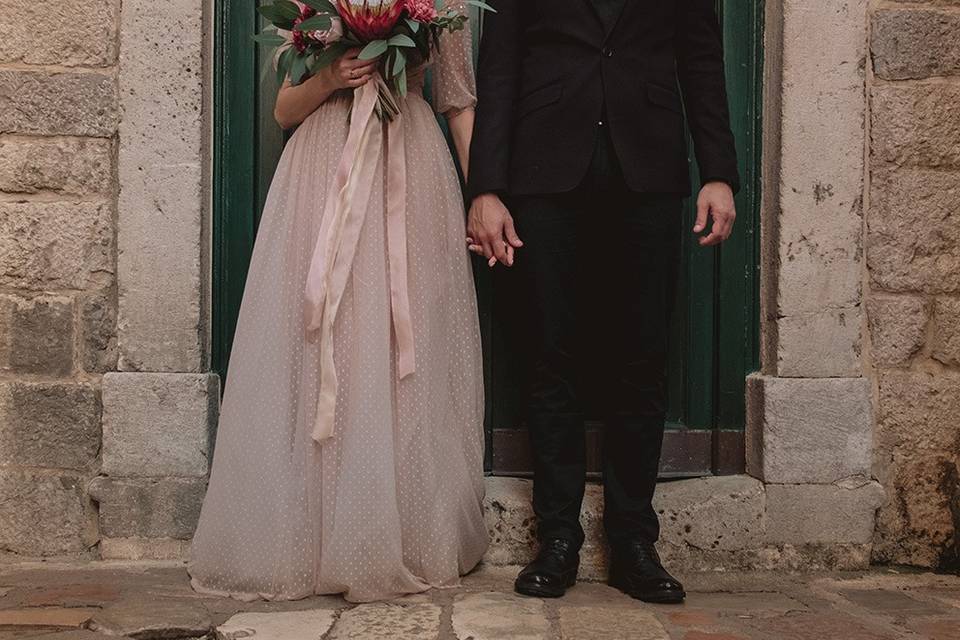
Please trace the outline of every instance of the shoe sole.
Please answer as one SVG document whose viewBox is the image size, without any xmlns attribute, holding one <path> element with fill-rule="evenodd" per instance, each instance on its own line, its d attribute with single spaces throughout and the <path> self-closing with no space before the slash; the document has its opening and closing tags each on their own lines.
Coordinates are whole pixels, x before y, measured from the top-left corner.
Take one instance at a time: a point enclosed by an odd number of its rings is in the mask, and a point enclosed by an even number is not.
<svg viewBox="0 0 960 640">
<path fill-rule="evenodd" d="M 559 598 L 566 594 L 566 590 L 574 586 L 577 580 L 577 572 L 567 573 L 563 578 L 563 582 L 562 586 L 556 589 L 541 587 L 523 587 L 515 583 L 514 586 L 514 591 L 519 594 L 532 597 L 551 598 Z"/>
<path fill-rule="evenodd" d="M 646 592 L 636 590 L 613 581 L 608 584 L 635 599 L 654 604 L 681 604 L 684 602 L 686 595 L 684 591 L 666 590 L 662 591 Z"/>
</svg>

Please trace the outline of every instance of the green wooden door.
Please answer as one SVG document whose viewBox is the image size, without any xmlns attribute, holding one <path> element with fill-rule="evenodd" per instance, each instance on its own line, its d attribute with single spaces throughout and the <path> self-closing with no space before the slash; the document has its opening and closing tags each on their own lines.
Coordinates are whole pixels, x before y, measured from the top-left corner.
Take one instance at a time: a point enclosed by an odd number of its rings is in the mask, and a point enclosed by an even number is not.
<svg viewBox="0 0 960 640">
<path fill-rule="evenodd" d="M 763 0 L 720 0 L 733 124 L 738 146 L 744 187 L 737 200 L 739 216 L 734 235 L 719 249 L 698 248 L 691 234 L 686 234 L 670 365 L 670 404 L 661 475 L 684 476 L 743 471 L 744 377 L 758 365 L 758 241 L 760 94 Z M 213 261 L 213 321 L 212 354 L 214 367 L 222 376 L 226 370 L 237 316 L 260 213 L 285 137 L 271 118 L 276 87 L 269 63 L 254 47 L 250 36 L 260 27 L 253 3 L 225 0 L 217 4 L 215 118 Z M 511 336 L 498 320 L 507 290 L 497 273 L 477 267 L 476 271 L 486 358 L 487 396 L 487 469 L 495 473 L 526 475 L 530 468 L 527 439 L 518 418 L 517 370 Z M 589 431 L 591 469 L 598 470 L 601 430 L 593 425 Z M 692 227 L 693 205 L 687 207 L 688 227 Z"/>
</svg>

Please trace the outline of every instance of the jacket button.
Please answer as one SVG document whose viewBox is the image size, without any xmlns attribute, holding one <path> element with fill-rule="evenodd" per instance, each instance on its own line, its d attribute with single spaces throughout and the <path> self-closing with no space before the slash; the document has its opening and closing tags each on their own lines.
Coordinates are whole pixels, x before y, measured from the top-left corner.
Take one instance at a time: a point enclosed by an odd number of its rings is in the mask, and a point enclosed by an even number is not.
<svg viewBox="0 0 960 640">
<path fill-rule="evenodd" d="M 609 47 L 604 47 L 601 52 L 603 56 L 608 58 L 613 57 L 614 53 L 613 49 Z"/>
</svg>

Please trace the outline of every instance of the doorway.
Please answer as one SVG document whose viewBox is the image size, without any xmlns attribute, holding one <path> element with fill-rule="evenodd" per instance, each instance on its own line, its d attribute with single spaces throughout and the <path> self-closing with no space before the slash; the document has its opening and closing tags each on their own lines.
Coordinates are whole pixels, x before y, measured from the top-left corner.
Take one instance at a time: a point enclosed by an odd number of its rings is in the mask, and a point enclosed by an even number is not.
<svg viewBox="0 0 960 640">
<path fill-rule="evenodd" d="M 721 248 L 698 248 L 692 234 L 684 234 L 682 274 L 673 326 L 669 382 L 669 408 L 661 470 L 663 478 L 742 473 L 744 465 L 745 377 L 759 366 L 759 205 L 763 0 L 717 0 L 725 43 L 725 56 L 732 123 L 737 142 L 743 188 L 737 198 L 738 220 L 734 234 Z M 250 36 L 262 28 L 254 3 L 226 0 L 217 4 L 214 106 L 215 132 L 214 155 L 213 296 L 212 360 L 214 369 L 223 376 L 227 369 L 231 345 L 259 217 L 286 136 L 273 121 L 273 100 L 277 87 L 268 59 L 254 46 Z M 477 267 L 477 285 L 484 342 L 487 391 L 486 468 L 492 474 L 527 475 L 531 468 L 527 436 L 519 419 L 517 367 L 511 361 L 510 335 L 497 320 L 500 313 L 498 275 Z M 598 472 L 602 431 L 597 424 L 588 427 L 590 471 Z M 690 229 L 695 211 L 689 202 L 685 214 Z"/>
</svg>

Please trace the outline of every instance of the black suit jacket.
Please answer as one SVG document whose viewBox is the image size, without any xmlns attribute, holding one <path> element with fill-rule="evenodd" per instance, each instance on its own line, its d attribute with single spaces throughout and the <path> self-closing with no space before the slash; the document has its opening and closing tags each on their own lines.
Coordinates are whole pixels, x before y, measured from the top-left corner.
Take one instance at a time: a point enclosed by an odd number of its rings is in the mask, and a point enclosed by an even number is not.
<svg viewBox="0 0 960 640">
<path fill-rule="evenodd" d="M 485 14 L 478 69 L 478 101 L 470 161 L 468 196 L 494 192 L 518 195 L 560 193 L 578 186 L 591 160 L 601 118 L 607 121 L 628 187 L 637 192 L 690 193 L 689 172 L 684 123 L 684 110 L 693 138 L 701 179 L 725 181 L 737 191 L 739 184 L 734 139 L 730 128 L 720 31 L 713 0 L 625 0 L 621 14 L 609 29 L 604 27 L 591 0 L 487 0 L 498 12 Z"/>
</svg>

